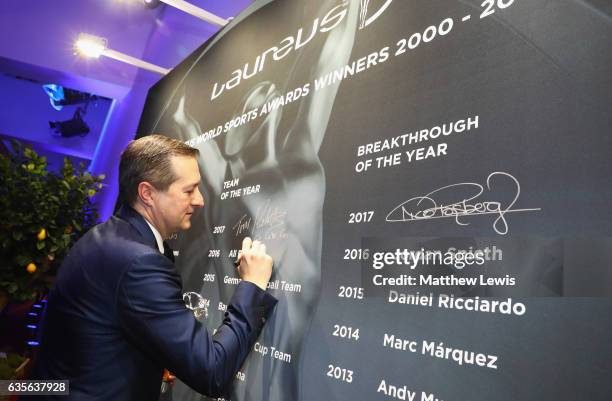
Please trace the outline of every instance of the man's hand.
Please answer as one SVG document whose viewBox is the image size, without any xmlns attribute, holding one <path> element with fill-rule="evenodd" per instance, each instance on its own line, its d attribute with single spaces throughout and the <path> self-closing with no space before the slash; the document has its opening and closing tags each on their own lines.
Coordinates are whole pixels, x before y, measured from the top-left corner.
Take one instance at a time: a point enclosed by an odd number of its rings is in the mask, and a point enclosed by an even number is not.
<svg viewBox="0 0 612 401">
<path fill-rule="evenodd" d="M 252 282 L 265 291 L 272 273 L 273 260 L 266 252 L 266 246 L 258 240 L 252 241 L 250 237 L 245 237 L 242 244 L 242 249 L 239 254 L 238 259 L 239 264 L 238 269 L 239 274 L 242 280 Z"/>
</svg>

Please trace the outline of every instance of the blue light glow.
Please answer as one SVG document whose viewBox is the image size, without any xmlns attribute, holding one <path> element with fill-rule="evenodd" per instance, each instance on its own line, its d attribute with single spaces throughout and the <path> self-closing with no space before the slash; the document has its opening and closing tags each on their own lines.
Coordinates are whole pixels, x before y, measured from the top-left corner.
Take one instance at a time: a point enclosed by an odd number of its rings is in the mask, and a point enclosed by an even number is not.
<svg viewBox="0 0 612 401">
<path fill-rule="evenodd" d="M 63 101 L 65 97 L 63 87 L 55 84 L 46 84 L 42 86 L 44 90 L 50 98 L 50 103 L 57 111 L 62 110 L 63 106 L 55 102 Z"/>
</svg>

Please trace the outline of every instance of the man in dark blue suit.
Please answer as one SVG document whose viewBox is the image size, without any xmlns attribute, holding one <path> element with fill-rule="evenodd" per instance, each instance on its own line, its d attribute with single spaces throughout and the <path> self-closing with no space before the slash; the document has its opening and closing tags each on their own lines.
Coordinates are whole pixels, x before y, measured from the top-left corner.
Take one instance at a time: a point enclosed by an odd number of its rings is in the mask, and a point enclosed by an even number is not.
<svg viewBox="0 0 612 401">
<path fill-rule="evenodd" d="M 195 390 L 214 397 L 223 396 L 259 334 L 276 301 L 265 289 L 272 273 L 272 260 L 262 243 L 245 238 L 238 268 L 242 281 L 237 287 L 220 328 L 212 337 L 183 302 L 181 279 L 168 255 L 168 248 L 163 239 L 180 230 L 188 229 L 193 212 L 205 204 L 199 189 L 200 175 L 197 160 L 198 151 L 178 141 L 158 135 L 153 135 L 131 142 L 122 155 L 119 171 L 120 196 L 125 204 L 115 216 L 92 229 L 76 243 L 62 264 L 48 302 L 39 354 L 33 379 L 66 379 L 70 381 L 70 395 L 60 399 L 91 400 L 158 400 L 163 368 L 166 368 Z M 37 401 L 46 397 L 36 396 Z"/>
</svg>

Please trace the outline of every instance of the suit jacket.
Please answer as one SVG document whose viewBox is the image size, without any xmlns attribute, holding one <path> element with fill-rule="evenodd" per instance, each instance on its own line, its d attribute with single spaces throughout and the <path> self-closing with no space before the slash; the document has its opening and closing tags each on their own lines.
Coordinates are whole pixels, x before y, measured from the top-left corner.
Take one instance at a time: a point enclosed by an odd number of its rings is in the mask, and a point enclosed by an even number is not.
<svg viewBox="0 0 612 401">
<path fill-rule="evenodd" d="M 167 368 L 188 385 L 199 392 L 215 397 L 223 396 L 254 343 L 276 302 L 275 298 L 252 283 L 240 282 L 228 306 L 223 323 L 213 337 L 208 333 L 205 326 L 195 319 L 192 311 L 183 304 L 181 278 L 170 260 L 158 251 L 154 235 L 143 217 L 131 208 L 125 207 L 106 222 L 93 228 L 78 241 L 64 260 L 49 298 L 42 331 L 41 344 L 33 379 L 70 379 L 70 396 L 60 399 L 91 400 L 158 400 L 163 368 Z M 34 400 L 44 400 L 44 396 L 34 396 Z"/>
</svg>

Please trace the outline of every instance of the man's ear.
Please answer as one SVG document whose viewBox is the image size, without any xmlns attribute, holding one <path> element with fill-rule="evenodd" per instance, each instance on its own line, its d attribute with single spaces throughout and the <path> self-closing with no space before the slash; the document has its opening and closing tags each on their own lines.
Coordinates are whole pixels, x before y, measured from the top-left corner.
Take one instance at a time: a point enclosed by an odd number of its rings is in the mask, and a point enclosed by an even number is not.
<svg viewBox="0 0 612 401">
<path fill-rule="evenodd" d="M 138 195 L 141 202 L 150 207 L 153 206 L 156 189 L 151 183 L 144 181 L 138 184 Z"/>
</svg>

